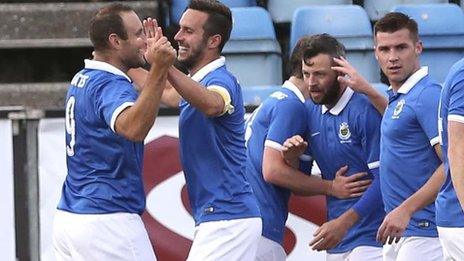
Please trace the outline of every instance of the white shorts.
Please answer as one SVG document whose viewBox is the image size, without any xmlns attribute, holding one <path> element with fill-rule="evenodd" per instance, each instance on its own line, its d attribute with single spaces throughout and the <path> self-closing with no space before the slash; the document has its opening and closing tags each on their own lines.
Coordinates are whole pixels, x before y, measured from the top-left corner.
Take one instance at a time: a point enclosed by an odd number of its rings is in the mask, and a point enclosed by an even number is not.
<svg viewBox="0 0 464 261">
<path fill-rule="evenodd" d="M 285 251 L 283 247 L 278 243 L 263 236 L 261 236 L 259 242 L 258 248 L 255 261 L 285 261 L 287 256 Z"/>
<path fill-rule="evenodd" d="M 360 261 L 358 260 L 367 261 L 382 261 L 382 248 L 380 247 L 368 246 L 359 246 L 350 251 L 342 253 L 333 254 L 327 253 L 326 260 L 329 261 Z"/>
<path fill-rule="evenodd" d="M 229 260 L 233 260 L 250 261 L 255 259 L 257 249 L 262 230 L 262 223 L 261 218 L 246 218 L 244 219 L 226 220 L 205 222 L 195 227 L 194 239 L 187 260 L 192 261 Z"/>
<path fill-rule="evenodd" d="M 80 261 L 95 260 L 104 260 L 151 261 L 156 260 L 156 258 L 146 230 L 140 216 L 136 214 L 124 213 L 100 214 L 76 214 L 58 210 L 55 214 L 53 225 L 53 242 L 55 255 L 57 260 L 76 260 Z"/>
<path fill-rule="evenodd" d="M 464 228 L 459 227 L 455 228 L 449 227 L 437 227 L 440 241 L 442 245 L 443 249 L 444 261 L 456 261 L 464 259 Z"/>
<path fill-rule="evenodd" d="M 388 244 L 384 244 L 383 251 L 384 261 L 409 261 L 413 260 L 426 261 L 432 261 L 443 260 L 443 254 L 439 239 L 435 237 L 402 237 L 398 243 Z"/>
</svg>

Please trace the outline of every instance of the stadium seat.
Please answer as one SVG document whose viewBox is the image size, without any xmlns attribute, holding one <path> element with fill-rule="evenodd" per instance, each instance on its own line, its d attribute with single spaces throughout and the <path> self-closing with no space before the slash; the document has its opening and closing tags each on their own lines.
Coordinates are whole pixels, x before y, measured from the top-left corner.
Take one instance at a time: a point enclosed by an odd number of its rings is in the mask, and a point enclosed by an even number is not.
<svg viewBox="0 0 464 261">
<path fill-rule="evenodd" d="M 242 89 L 242 93 L 244 105 L 247 106 L 259 106 L 268 96 L 274 92 L 279 90 L 281 88 L 281 84 L 277 86 L 249 86 L 245 88 Z"/>
<path fill-rule="evenodd" d="M 396 6 L 391 10 L 404 13 L 410 16 L 418 23 L 420 39 L 423 43 L 424 49 L 420 59 L 422 65 L 429 66 L 429 72 L 432 77 L 439 82 L 443 82 L 447 74 L 449 69 L 453 64 L 464 56 L 464 14 L 460 7 L 454 4 L 428 4 L 424 5 L 400 5 Z"/>
<path fill-rule="evenodd" d="M 353 0 L 284 0 L 286 1 L 278 0 L 268 0 L 267 7 L 270 13 L 272 18 L 275 23 L 290 23 L 294 12 L 297 8 L 306 6 L 311 5 L 333 5 L 352 4 Z"/>
<path fill-rule="evenodd" d="M 170 21 L 173 23 L 178 24 L 178 23 L 190 0 L 172 0 L 171 3 L 171 7 L 169 11 L 170 17 Z M 249 7 L 256 6 L 256 0 L 220 0 L 221 2 L 230 7 Z"/>
<path fill-rule="evenodd" d="M 264 8 L 258 7 L 249 7 L 247 8 L 231 8 L 232 12 L 234 23 L 230 39 L 225 46 L 223 50 L 223 54 L 227 59 L 226 63 L 229 70 L 236 75 L 242 87 L 263 85 L 265 86 L 282 84 L 282 66 L 281 49 L 276 37 L 272 21 L 270 15 Z"/>
<path fill-rule="evenodd" d="M 364 8 L 372 21 L 378 20 L 391 10 L 395 5 L 406 4 L 419 4 L 440 3 L 448 3 L 448 0 L 381 0 L 383 1 L 375 0 L 364 0 Z"/>
<path fill-rule="evenodd" d="M 305 35 L 309 35 L 327 33 L 335 37 L 345 45 L 347 57 L 350 63 L 370 82 L 380 82 L 380 70 L 374 57 L 372 29 L 369 19 L 364 9 L 356 5 L 330 5 L 326 6 L 319 6 L 303 7 L 296 10 L 292 21 L 290 41 L 290 47 L 292 50 L 298 39 Z"/>
</svg>

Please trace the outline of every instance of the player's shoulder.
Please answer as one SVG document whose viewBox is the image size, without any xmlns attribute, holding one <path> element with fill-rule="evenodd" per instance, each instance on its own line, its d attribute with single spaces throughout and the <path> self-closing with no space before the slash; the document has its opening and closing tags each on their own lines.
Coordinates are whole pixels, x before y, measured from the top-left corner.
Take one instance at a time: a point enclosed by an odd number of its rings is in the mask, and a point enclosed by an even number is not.
<svg viewBox="0 0 464 261">
<path fill-rule="evenodd" d="M 223 87 L 227 87 L 231 88 L 236 87 L 239 85 L 237 80 L 235 76 L 229 71 L 227 70 L 225 66 L 222 66 L 210 72 L 204 77 L 203 81 L 206 86 L 214 85 L 218 85 Z"/>
</svg>

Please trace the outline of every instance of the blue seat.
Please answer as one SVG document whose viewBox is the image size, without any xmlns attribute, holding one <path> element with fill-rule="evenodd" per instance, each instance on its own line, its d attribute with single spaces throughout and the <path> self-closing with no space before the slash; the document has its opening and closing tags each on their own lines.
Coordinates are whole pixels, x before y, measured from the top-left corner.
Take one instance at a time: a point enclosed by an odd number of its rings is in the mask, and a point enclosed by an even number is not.
<svg viewBox="0 0 464 261">
<path fill-rule="evenodd" d="M 374 21 L 378 20 L 391 10 L 394 6 L 402 4 L 419 4 L 442 3 L 448 3 L 448 0 L 381 0 L 383 1 L 375 0 L 364 0 L 363 6 L 371 20 Z"/>
<path fill-rule="evenodd" d="M 374 55 L 373 46 L 374 46 L 371 26 L 370 21 L 364 9 L 356 5 L 330 5 L 326 6 L 319 6 L 303 7 L 296 10 L 293 19 L 291 28 L 290 47 L 292 51 L 298 39 L 305 35 L 312 35 L 316 34 L 327 33 L 337 38 L 346 48 L 347 59 L 369 82 L 380 82 L 380 70 Z"/>
<path fill-rule="evenodd" d="M 276 91 L 280 90 L 281 86 L 280 85 L 278 86 L 248 86 L 247 88 L 243 88 L 242 91 L 243 101 L 245 106 L 257 106 L 261 104 L 268 96 Z"/>
<path fill-rule="evenodd" d="M 249 7 L 247 8 L 231 8 L 232 12 L 234 23 L 230 38 L 224 47 L 223 51 L 223 55 L 227 58 L 226 62 L 229 70 L 236 75 L 242 87 L 262 85 L 268 86 L 271 85 L 278 85 L 282 84 L 282 66 L 281 49 L 276 37 L 273 24 L 270 15 L 264 8 L 258 7 Z"/>
<path fill-rule="evenodd" d="M 454 4 L 427 4 L 425 5 L 400 5 L 393 7 L 393 11 L 405 13 L 415 20 L 418 24 L 420 38 L 423 43 L 424 49 L 420 59 L 421 65 L 428 66 L 430 75 L 436 80 L 443 83 L 449 69 L 453 64 L 464 56 L 464 14 L 460 7 Z"/>
<path fill-rule="evenodd" d="M 178 23 L 190 0 L 172 0 L 171 7 L 169 11 L 170 18 L 170 22 L 175 24 L 179 24 Z M 231 8 L 234 7 L 247 7 L 256 6 L 256 0 L 219 0 L 226 5 Z"/>
<path fill-rule="evenodd" d="M 269 11 L 274 22 L 279 23 L 290 23 L 292 19 L 294 12 L 297 8 L 312 5 L 333 5 L 352 4 L 353 0 L 284 0 L 286 1 L 278 0 L 268 0 L 267 7 Z"/>
</svg>

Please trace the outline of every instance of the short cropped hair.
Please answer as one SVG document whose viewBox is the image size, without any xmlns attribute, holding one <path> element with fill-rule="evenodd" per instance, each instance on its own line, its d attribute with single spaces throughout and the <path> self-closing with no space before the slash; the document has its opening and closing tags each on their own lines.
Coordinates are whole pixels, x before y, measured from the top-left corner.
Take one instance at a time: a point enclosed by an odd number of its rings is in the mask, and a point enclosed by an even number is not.
<svg viewBox="0 0 464 261">
<path fill-rule="evenodd" d="M 120 14 L 124 12 L 129 12 L 134 10 L 130 7 L 122 4 L 111 4 L 100 9 L 96 12 L 90 22 L 89 36 L 95 50 L 100 51 L 105 50 L 109 48 L 108 38 L 110 34 L 115 33 L 122 39 L 126 40 L 128 37 L 127 32 Z"/>
<path fill-rule="evenodd" d="M 307 47 L 304 49 L 303 60 L 306 64 L 306 60 L 314 57 L 320 54 L 325 54 L 335 58 L 345 57 L 345 49 L 344 45 L 331 35 L 325 33 L 323 34 L 319 34 L 311 36 Z"/>
<path fill-rule="evenodd" d="M 383 17 L 375 23 L 374 28 L 374 36 L 377 36 L 377 33 L 380 32 L 392 33 L 398 31 L 402 29 L 409 29 L 411 39 L 415 42 L 419 41 L 418 32 L 418 26 L 415 20 L 411 18 L 407 15 L 399 12 L 390 12 Z"/>
<path fill-rule="evenodd" d="M 298 78 L 301 79 L 303 78 L 302 69 L 302 62 L 303 56 L 305 49 L 309 47 L 311 43 L 311 37 L 309 36 L 305 36 L 301 38 L 300 38 L 294 48 L 291 54 L 288 65 L 288 72 L 290 76 L 293 76 Z"/>
<path fill-rule="evenodd" d="M 216 0 L 192 0 L 188 6 L 187 9 L 195 10 L 207 13 L 208 17 L 203 27 L 206 37 L 209 37 L 218 34 L 221 36 L 221 42 L 219 46 L 219 51 L 221 52 L 226 42 L 229 40 L 232 28 L 232 17 L 231 10 L 226 6 L 222 3 Z"/>
</svg>

